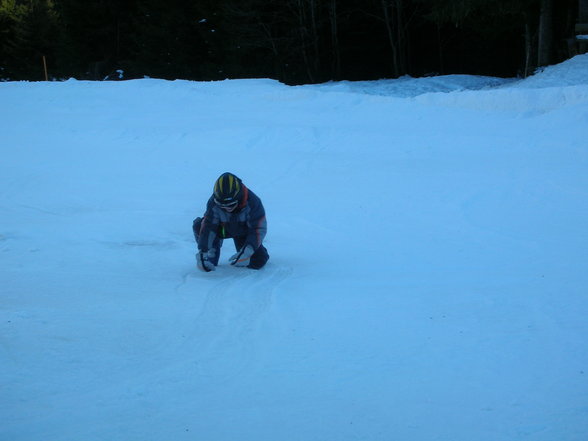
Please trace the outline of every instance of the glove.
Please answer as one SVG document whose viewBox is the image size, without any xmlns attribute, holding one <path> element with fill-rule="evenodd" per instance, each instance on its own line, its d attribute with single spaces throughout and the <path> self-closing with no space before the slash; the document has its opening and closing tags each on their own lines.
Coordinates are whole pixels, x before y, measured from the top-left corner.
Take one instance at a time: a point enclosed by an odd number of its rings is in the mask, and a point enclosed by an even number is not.
<svg viewBox="0 0 588 441">
<path fill-rule="evenodd" d="M 214 250 L 210 250 L 206 252 L 200 251 L 196 254 L 197 266 L 201 271 L 208 272 L 213 271 L 217 268 L 214 265 L 211 260 L 214 256 L 215 252 Z"/>
<path fill-rule="evenodd" d="M 231 265 L 239 267 L 244 267 L 248 266 L 250 262 L 250 258 L 251 258 L 255 251 L 251 245 L 246 245 L 237 253 L 230 257 L 229 261 Z"/>
</svg>

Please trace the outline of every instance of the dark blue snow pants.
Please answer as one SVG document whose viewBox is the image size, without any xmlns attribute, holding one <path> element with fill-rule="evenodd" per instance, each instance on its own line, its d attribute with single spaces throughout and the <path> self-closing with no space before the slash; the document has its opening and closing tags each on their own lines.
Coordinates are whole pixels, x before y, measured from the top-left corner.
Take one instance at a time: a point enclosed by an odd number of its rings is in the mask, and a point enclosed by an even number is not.
<svg viewBox="0 0 588 441">
<path fill-rule="evenodd" d="M 223 243 L 223 239 L 228 238 L 232 238 L 237 252 L 246 244 L 246 236 L 233 237 L 229 235 L 228 236 L 226 231 L 219 228 L 216 238 L 213 243 L 213 248 L 216 250 L 215 257 L 212 262 L 215 266 L 218 265 L 218 261 L 220 256 L 220 249 Z M 252 256 L 249 265 L 246 267 L 253 269 L 260 269 L 266 264 L 269 258 L 269 253 L 262 243 Z M 199 233 L 201 228 L 202 218 L 198 217 L 193 222 L 193 231 L 196 242 L 198 243 L 199 239 Z M 224 231 L 225 236 L 220 235 Z"/>
</svg>

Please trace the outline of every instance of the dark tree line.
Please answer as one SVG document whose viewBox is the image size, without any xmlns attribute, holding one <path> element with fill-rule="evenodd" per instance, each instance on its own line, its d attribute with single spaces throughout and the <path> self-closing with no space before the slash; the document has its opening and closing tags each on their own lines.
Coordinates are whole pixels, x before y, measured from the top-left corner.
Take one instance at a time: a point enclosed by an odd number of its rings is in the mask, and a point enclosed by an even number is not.
<svg viewBox="0 0 588 441">
<path fill-rule="evenodd" d="M 42 57 L 46 58 L 50 77 L 87 79 L 156 77 L 204 80 L 251 77 L 271 77 L 291 84 L 343 79 L 371 79 L 406 75 L 420 76 L 430 74 L 463 73 L 509 76 L 531 74 L 536 67 L 563 60 L 571 54 L 566 42 L 573 37 L 578 0 L 117 0 L 0 0 L 0 79 L 44 79 Z"/>
</svg>

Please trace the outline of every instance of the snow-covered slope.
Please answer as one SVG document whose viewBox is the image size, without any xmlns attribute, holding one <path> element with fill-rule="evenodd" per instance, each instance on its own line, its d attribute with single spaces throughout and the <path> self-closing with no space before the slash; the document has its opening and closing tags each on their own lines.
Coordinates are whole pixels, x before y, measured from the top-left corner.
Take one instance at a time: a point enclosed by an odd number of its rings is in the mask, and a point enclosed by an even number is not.
<svg viewBox="0 0 588 441">
<path fill-rule="evenodd" d="M 150 80 L 122 82 L 0 83 L 0 410 L 0 439 L 15 441 L 165 441 L 169 440 L 242 441 L 404 440 L 409 441 L 584 441 L 588 435 L 588 322 L 588 55 L 582 55 L 522 81 L 459 76 L 291 87 L 269 80 L 235 80 L 209 83 Z M 202 212 L 215 178 L 224 171 L 233 171 L 262 198 L 268 214 L 270 263 L 261 272 L 232 268 L 224 263 L 234 250 L 226 242 L 219 270 L 205 275 L 195 269 L 191 221 Z"/>
</svg>

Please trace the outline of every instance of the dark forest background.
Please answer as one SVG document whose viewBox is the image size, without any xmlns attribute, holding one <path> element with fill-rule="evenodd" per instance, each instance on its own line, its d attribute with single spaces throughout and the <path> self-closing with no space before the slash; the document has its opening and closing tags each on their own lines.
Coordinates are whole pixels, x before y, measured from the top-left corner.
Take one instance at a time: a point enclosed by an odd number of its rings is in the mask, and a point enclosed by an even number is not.
<svg viewBox="0 0 588 441">
<path fill-rule="evenodd" d="M 212 80 L 230 78 L 264 77 L 277 79 L 288 84 L 310 83 L 344 79 L 352 80 L 462 73 L 511 77 L 531 74 L 537 67 L 561 61 L 571 55 L 578 5 L 576 0 L 121 0 L 0 0 L 0 80 L 41 80 L 45 78 L 43 63 L 44 56 L 50 79 L 107 79 L 152 77 L 170 79 Z"/>
</svg>

